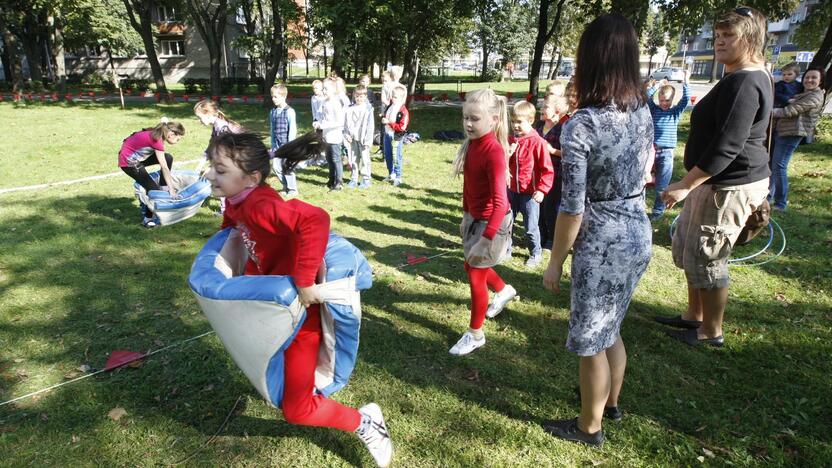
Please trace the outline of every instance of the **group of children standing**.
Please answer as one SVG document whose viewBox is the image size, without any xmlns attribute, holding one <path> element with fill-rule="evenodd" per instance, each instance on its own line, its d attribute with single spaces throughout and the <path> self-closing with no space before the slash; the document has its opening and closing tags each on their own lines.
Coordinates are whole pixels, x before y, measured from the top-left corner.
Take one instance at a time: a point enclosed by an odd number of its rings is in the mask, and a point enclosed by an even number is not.
<svg viewBox="0 0 832 468">
<path fill-rule="evenodd" d="M 311 100 L 312 128 L 320 133 L 326 145 L 325 158 L 329 173 L 327 186 L 332 192 L 344 189 L 342 157 L 345 153 L 351 176 L 346 188 L 367 188 L 372 186 L 370 149 L 374 141 L 376 112 L 373 92 L 369 87 L 370 77 L 363 74 L 353 92 L 352 101 L 347 97 L 345 81 L 335 75 L 322 81 L 317 79 L 312 83 L 313 95 Z M 401 139 L 409 125 L 409 114 L 405 105 L 407 94 L 406 88 L 395 80 L 392 72 L 386 71 L 383 75 L 383 84 L 381 96 L 380 122 L 384 127 L 383 151 L 388 170 L 387 180 L 397 187 L 401 182 L 402 150 Z M 278 121 L 271 124 L 272 151 L 296 137 L 296 121 L 281 116 L 288 113 L 294 118 L 294 112 L 286 102 L 287 88 L 277 84 L 272 90 L 272 96 Z M 284 174 L 277 169 L 281 162 L 275 161 L 275 171 L 280 177 L 287 195 L 298 195 L 295 173 Z M 393 160 L 392 141 L 398 141 L 397 158 Z"/>
</svg>

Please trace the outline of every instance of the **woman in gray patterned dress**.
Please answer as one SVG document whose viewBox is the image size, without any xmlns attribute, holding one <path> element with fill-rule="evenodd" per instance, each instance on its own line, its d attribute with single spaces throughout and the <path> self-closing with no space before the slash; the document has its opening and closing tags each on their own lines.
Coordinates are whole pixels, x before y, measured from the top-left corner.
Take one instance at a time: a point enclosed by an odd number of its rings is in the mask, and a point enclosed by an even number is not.
<svg viewBox="0 0 832 468">
<path fill-rule="evenodd" d="M 571 298 L 571 312 L 566 348 L 580 356 L 581 414 L 576 419 L 544 422 L 543 427 L 555 437 L 600 446 L 604 439 L 601 429 L 602 417 L 620 420 L 621 414 L 617 407 L 626 365 L 626 353 L 620 334 L 620 327 L 637 284 L 648 265 L 651 255 L 651 228 L 646 214 L 643 189 L 653 136 L 652 119 L 641 90 L 638 60 L 638 42 L 632 25 L 621 15 L 604 15 L 589 24 L 580 41 L 577 55 L 576 88 L 579 108 L 565 124 L 561 138 L 562 150 L 563 190 L 550 263 L 544 275 L 544 284 L 548 290 L 558 291 L 564 261 L 573 247 Z"/>
</svg>

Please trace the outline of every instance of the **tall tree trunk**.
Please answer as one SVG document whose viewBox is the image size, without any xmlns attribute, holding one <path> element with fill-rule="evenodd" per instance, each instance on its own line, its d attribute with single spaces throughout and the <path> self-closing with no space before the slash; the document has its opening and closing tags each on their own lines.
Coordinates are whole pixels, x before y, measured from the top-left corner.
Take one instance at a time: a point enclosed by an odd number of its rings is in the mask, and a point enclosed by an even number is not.
<svg viewBox="0 0 832 468">
<path fill-rule="evenodd" d="M 50 29 L 50 38 L 52 45 L 51 49 L 53 57 L 55 80 L 59 94 L 66 95 L 66 68 L 63 37 L 63 22 L 60 14 L 60 10 L 56 9 L 54 15 L 50 15 L 48 21 Z"/>
<path fill-rule="evenodd" d="M 553 46 L 548 65 L 548 71 L 546 77 L 547 80 L 557 79 L 556 71 L 553 67 L 555 66 L 555 62 L 558 60 L 556 52 L 557 48 L 557 44 L 553 45 Z"/>
<path fill-rule="evenodd" d="M 558 71 L 563 61 L 563 54 L 562 52 L 558 52 L 557 61 L 554 68 L 553 75 L 553 79 L 557 79 L 558 75 Z"/>
<path fill-rule="evenodd" d="M 13 83 L 16 89 L 19 85 L 20 73 L 17 50 L 17 42 L 15 38 L 7 28 L 6 24 L 3 19 L 2 10 L 0 10 L 0 33 L 3 45 L 2 60 L 2 64 L 6 82 Z"/>
<path fill-rule="evenodd" d="M 260 92 L 265 96 L 269 95 L 271 87 L 274 83 L 279 70 L 285 66 L 285 47 L 284 38 L 285 38 L 284 23 L 279 0 L 271 0 L 271 13 L 272 25 L 269 52 L 265 59 L 265 73 L 262 91 Z M 264 99 L 263 104 L 263 108 L 272 108 L 272 103 L 270 99 Z"/>
<path fill-rule="evenodd" d="M 717 64 L 715 51 L 713 54 L 711 68 L 711 72 L 710 76 L 709 83 L 713 83 L 716 79 L 717 75 Z M 712 25 L 712 34 L 716 33 L 715 32 L 715 25 L 716 21 L 714 18 Z"/>
<path fill-rule="evenodd" d="M 256 22 L 253 13 L 254 4 L 249 0 L 245 0 L 240 2 L 245 21 L 245 32 L 249 37 L 256 35 Z M 256 60 L 253 54 L 249 53 L 248 55 L 249 67 L 249 77 L 252 81 L 257 77 L 256 70 Z"/>
<path fill-rule="evenodd" d="M 324 72 L 324 77 L 328 77 L 328 61 L 327 48 L 325 44 L 323 46 Z"/>
<path fill-rule="evenodd" d="M 41 45 L 38 35 L 35 33 L 28 33 L 22 35 L 20 38 L 24 53 L 26 57 L 29 73 L 29 78 L 33 81 L 42 81 L 42 73 L 41 66 L 42 62 Z"/>
<path fill-rule="evenodd" d="M 826 31 L 824 38 L 809 67 L 826 71 L 823 82 L 823 86 L 828 95 L 832 88 L 832 19 L 830 19 L 830 23 Z"/>
<path fill-rule="evenodd" d="M 534 50 L 533 58 L 529 73 L 529 93 L 535 103 L 538 96 L 539 78 L 544 49 L 549 40 L 557 32 L 565 0 L 556 0 L 555 14 L 553 19 L 551 28 L 549 28 L 548 13 L 549 8 L 553 0 L 541 0 L 537 33 Z"/>
<path fill-rule="evenodd" d="M 488 65 L 488 57 L 490 54 L 490 48 L 488 42 L 481 37 L 482 49 L 482 57 L 483 55 L 481 70 L 481 80 L 486 82 L 486 78 L 488 69 L 487 63 Z"/>
<path fill-rule="evenodd" d="M 212 97 L 221 95 L 221 71 L 224 34 L 229 10 L 228 5 L 228 0 L 218 0 L 212 12 L 210 5 L 198 0 L 186 0 L 186 5 L 192 21 L 196 27 L 209 52 L 210 78 L 210 89 Z M 274 7 L 276 0 L 271 0 Z"/>
<path fill-rule="evenodd" d="M 404 73 L 405 77 L 405 85 L 408 91 L 408 95 L 413 95 L 414 93 L 419 70 L 420 61 L 418 51 L 419 50 L 410 45 L 411 41 L 407 41 L 410 43 L 405 51 L 405 69 Z"/>
<path fill-rule="evenodd" d="M 151 69 L 157 92 L 167 100 L 169 99 L 169 95 L 164 78 L 164 75 L 156 52 L 153 31 L 154 26 L 152 22 L 151 12 L 152 4 L 151 0 L 123 0 L 131 26 L 141 36 L 146 56 Z"/>
</svg>

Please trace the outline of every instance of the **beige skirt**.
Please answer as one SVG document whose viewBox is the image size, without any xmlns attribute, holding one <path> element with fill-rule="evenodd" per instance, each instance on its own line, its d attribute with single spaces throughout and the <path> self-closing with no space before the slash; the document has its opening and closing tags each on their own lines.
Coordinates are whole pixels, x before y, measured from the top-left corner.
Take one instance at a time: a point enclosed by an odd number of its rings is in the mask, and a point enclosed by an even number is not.
<svg viewBox="0 0 832 468">
<path fill-rule="evenodd" d="M 509 210 L 502 221 L 495 235 L 492 240 L 490 251 L 480 261 L 473 263 L 470 260 L 470 250 L 479 240 L 482 236 L 487 226 L 487 220 L 474 219 L 468 212 L 464 212 L 461 227 L 461 234 L 465 259 L 471 267 L 478 268 L 487 268 L 492 267 L 500 263 L 508 256 L 507 248 L 510 244 L 511 236 L 511 232 L 513 221 L 512 212 Z"/>
</svg>

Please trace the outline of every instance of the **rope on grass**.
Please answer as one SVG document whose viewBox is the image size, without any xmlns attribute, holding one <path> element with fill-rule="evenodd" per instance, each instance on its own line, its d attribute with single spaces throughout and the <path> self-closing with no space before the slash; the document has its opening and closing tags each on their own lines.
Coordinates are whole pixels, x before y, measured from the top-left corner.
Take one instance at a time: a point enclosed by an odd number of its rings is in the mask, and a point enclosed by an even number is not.
<svg viewBox="0 0 832 468">
<path fill-rule="evenodd" d="M 760 266 L 771 262 L 781 256 L 785 249 L 787 244 L 787 239 L 784 231 L 780 225 L 773 218 L 769 218 L 769 237 L 768 241 L 764 247 L 758 251 L 748 256 L 728 260 L 728 265 L 739 267 L 745 267 Z M 743 263 L 743 262 L 754 259 L 767 251 L 772 246 L 774 239 L 774 230 L 775 226 L 779 232 L 782 240 L 782 245 L 779 251 L 771 257 L 764 261 L 752 263 Z M 680 215 L 677 215 L 670 224 L 669 229 L 669 235 L 672 240 L 674 229 L 678 220 Z"/>
<path fill-rule="evenodd" d="M 75 184 L 85 182 L 105 179 L 114 177 L 125 174 L 122 171 L 86 177 L 78 179 L 41 184 L 8 188 L 0 189 L 0 195 L 13 192 L 35 190 Z M 204 160 L 204 158 L 190 160 L 177 163 L 179 164 L 188 164 Z"/>
<path fill-rule="evenodd" d="M 115 369 L 113 368 L 105 368 L 85 375 L 26 394 L 0 403 L 0 407 L 9 404 L 38 395 L 63 386 Z M 181 346 L 189 342 L 197 340 L 209 335 L 216 334 L 213 330 L 158 349 L 122 363 L 116 367 L 121 367 L 138 360 L 143 359 L 172 348 Z M 446 255 L 455 251 L 447 251 L 425 258 L 421 263 L 428 260 Z M 396 269 L 402 269 L 413 264 L 404 263 L 406 264 L 396 266 Z"/>
<path fill-rule="evenodd" d="M 23 399 L 25 399 L 43 393 L 62 386 L 66 385 L 109 371 L 114 370 L 114 368 L 105 368 L 68 381 L 53 385 L 31 393 L 0 403 L 0 407 Z M 166 346 L 132 359 L 125 361 L 115 368 L 121 367 L 138 360 L 143 359 L 172 348 L 181 346 L 187 343 L 215 333 L 214 331 L 209 331 L 173 344 Z"/>
</svg>

